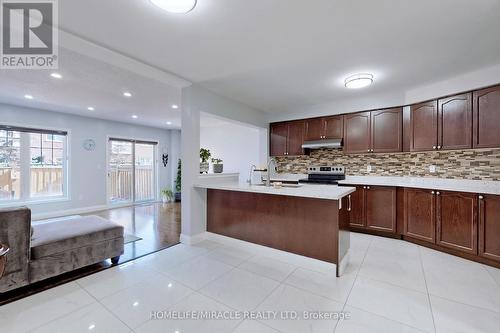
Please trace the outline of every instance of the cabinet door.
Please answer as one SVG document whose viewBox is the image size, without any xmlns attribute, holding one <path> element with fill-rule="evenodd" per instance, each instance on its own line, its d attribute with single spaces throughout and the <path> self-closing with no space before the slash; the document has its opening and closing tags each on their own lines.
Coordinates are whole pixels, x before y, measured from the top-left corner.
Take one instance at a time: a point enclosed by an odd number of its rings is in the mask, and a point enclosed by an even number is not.
<svg viewBox="0 0 500 333">
<path fill-rule="evenodd" d="M 350 194 L 350 203 L 349 208 L 350 206 L 349 217 L 349 225 L 355 227 L 366 227 L 365 202 L 365 189 L 361 186 L 356 186 L 356 191 Z"/>
<path fill-rule="evenodd" d="M 324 118 L 325 126 L 325 128 L 324 135 L 326 139 L 342 139 L 343 137 L 343 116 L 332 116 L 334 117 L 330 117 Z"/>
<path fill-rule="evenodd" d="M 373 111 L 371 113 L 371 147 L 373 152 L 402 152 L 402 108 L 394 108 L 385 110 Z"/>
<path fill-rule="evenodd" d="M 284 156 L 286 153 L 287 145 L 288 127 L 288 123 L 275 123 L 270 125 L 270 156 Z"/>
<path fill-rule="evenodd" d="M 366 153 L 370 152 L 370 127 L 371 119 L 370 112 L 363 112 L 359 113 L 351 114 L 344 116 L 344 151 L 347 153 Z"/>
<path fill-rule="evenodd" d="M 500 123 L 500 86 L 497 86 L 473 92 L 473 147 L 477 148 L 500 147 L 500 132 L 497 125 Z"/>
<path fill-rule="evenodd" d="M 468 93 L 439 100 L 438 123 L 438 149 L 466 149 L 472 147 L 472 93 Z"/>
<path fill-rule="evenodd" d="M 411 106 L 410 120 L 411 136 L 410 147 L 411 151 L 426 151 L 435 150 L 438 145 L 438 126 L 437 122 L 438 118 L 437 111 L 437 101 L 428 102 L 414 105 Z"/>
<path fill-rule="evenodd" d="M 295 121 L 289 123 L 288 126 L 287 149 L 286 155 L 303 155 L 304 151 L 302 145 L 304 141 L 305 127 L 305 121 Z"/>
<path fill-rule="evenodd" d="M 485 195 L 480 197 L 479 202 L 479 255 L 483 257 L 498 261 L 500 262 L 500 196 L 490 195 Z"/>
<path fill-rule="evenodd" d="M 392 233 L 396 233 L 396 214 L 397 210 L 396 195 L 396 187 L 368 186 L 365 193 L 366 201 L 366 225 L 367 229 L 391 232 Z"/>
<path fill-rule="evenodd" d="M 310 119 L 306 120 L 306 129 L 305 140 L 309 141 L 312 140 L 318 140 L 323 139 L 325 126 L 325 122 L 324 118 L 312 118 L 314 119 Z"/>
<path fill-rule="evenodd" d="M 425 189 L 421 189 L 405 188 L 405 208 L 404 235 L 434 243 L 435 239 L 436 211 L 436 199 L 433 191 Z"/>
<path fill-rule="evenodd" d="M 477 194 L 454 192 L 447 192 L 439 191 L 437 194 L 437 226 L 436 243 L 442 246 L 455 249 L 472 254 L 477 254 L 477 232 L 478 228 L 477 221 Z"/>
</svg>

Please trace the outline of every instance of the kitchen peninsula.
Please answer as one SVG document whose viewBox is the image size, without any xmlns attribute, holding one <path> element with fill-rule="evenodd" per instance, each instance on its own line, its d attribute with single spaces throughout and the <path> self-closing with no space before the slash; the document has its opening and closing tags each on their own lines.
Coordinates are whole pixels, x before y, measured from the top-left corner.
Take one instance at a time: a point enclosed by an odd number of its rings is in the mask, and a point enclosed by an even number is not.
<svg viewBox="0 0 500 333">
<path fill-rule="evenodd" d="M 221 181 L 219 182 L 205 182 L 195 185 L 196 188 L 206 189 L 206 210 L 207 231 L 213 233 L 320 260 L 336 265 L 337 277 L 341 274 L 341 267 L 345 265 L 343 261 L 349 248 L 348 217 L 349 202 L 348 195 L 355 191 L 355 187 L 343 187 L 323 185 L 309 185 L 305 184 L 298 187 L 287 187 L 277 188 L 258 185 L 251 185 L 234 181 Z"/>
</svg>

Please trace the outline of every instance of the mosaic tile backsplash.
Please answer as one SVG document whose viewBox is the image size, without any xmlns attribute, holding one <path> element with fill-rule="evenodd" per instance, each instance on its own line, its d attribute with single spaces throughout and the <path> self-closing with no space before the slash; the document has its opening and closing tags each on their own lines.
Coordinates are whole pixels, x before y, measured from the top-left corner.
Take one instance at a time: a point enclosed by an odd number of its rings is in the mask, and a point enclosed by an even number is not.
<svg viewBox="0 0 500 333">
<path fill-rule="evenodd" d="M 326 149 L 312 150 L 310 156 L 300 156 L 280 157 L 276 158 L 279 173 L 307 173 L 307 167 L 314 165 L 341 165 L 345 167 L 347 175 L 358 176 L 368 175 L 375 176 L 417 176 L 456 179 L 485 180 L 500 181 L 500 148 L 493 149 L 480 149 L 445 151 L 390 153 L 344 155 L 341 149 Z M 430 173 L 429 165 L 436 165 L 436 173 Z M 372 172 L 367 172 L 368 164 L 372 167 Z"/>
</svg>

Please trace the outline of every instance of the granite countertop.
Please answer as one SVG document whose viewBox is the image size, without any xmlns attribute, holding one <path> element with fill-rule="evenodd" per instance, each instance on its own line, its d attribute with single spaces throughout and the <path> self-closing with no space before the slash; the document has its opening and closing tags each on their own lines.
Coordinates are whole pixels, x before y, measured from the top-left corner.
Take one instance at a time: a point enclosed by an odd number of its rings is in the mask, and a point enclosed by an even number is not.
<svg viewBox="0 0 500 333">
<path fill-rule="evenodd" d="M 390 186 L 405 187 L 429 189 L 434 190 L 467 192 L 471 193 L 486 194 L 500 195 L 500 181 L 463 180 L 459 179 L 428 178 L 422 177 L 402 177 L 380 176 L 347 176 L 345 180 L 339 182 L 340 184 L 355 185 Z"/>
<path fill-rule="evenodd" d="M 258 185 L 249 185 L 248 183 L 230 182 L 212 182 L 208 183 L 202 183 L 193 185 L 196 188 L 213 189 L 257 193 L 290 196 L 300 197 L 321 199 L 338 200 L 354 192 L 356 188 L 346 186 L 318 185 L 302 184 L 298 187 L 290 187 L 274 188 L 273 186 L 269 187 Z"/>
</svg>

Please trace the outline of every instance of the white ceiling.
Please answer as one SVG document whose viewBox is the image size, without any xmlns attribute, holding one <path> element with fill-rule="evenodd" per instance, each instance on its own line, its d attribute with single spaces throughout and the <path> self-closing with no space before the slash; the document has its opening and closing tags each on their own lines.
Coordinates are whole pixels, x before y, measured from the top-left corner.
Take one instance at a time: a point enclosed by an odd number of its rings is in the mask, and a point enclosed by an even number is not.
<svg viewBox="0 0 500 333">
<path fill-rule="evenodd" d="M 212 91 L 266 111 L 289 111 L 343 99 L 405 90 L 500 62 L 500 0 L 426 0 L 412 1 L 390 0 L 198 0 L 198 6 L 187 15 L 169 14 L 156 8 L 147 0 L 117 0 L 113 1 L 91 0 L 65 0 L 59 2 L 61 28 L 67 31 L 202 85 Z M 367 89 L 354 91 L 345 89 L 342 81 L 348 74 L 367 70 L 375 75 L 376 83 Z"/>
<path fill-rule="evenodd" d="M 283 115 L 331 103 L 365 100 L 384 94 L 404 94 L 407 90 L 477 69 L 500 63 L 500 0 L 426 0 L 412 1 L 390 0 L 198 0 L 198 6 L 188 14 L 170 14 L 158 9 L 147 0 L 59 0 L 59 11 L 61 32 L 60 71 L 64 80 L 55 80 L 49 77 L 50 71 L 0 71 L 0 102 L 9 103 L 157 127 L 180 128 L 180 110 L 170 109 L 171 104 L 180 104 L 181 88 L 193 82 L 221 95 L 276 115 Z M 343 79 L 350 74 L 365 71 L 375 74 L 375 84 L 362 90 L 349 90 L 343 87 Z M 121 93 L 126 90 L 133 92 L 133 98 L 125 99 Z M 23 98 L 24 94 L 31 94 L 36 98 L 30 101 Z M 85 109 L 90 105 L 96 108 L 93 113 Z M 72 34 L 91 42 L 76 38 L 66 38 Z M 129 67 L 127 61 L 141 65 Z M 131 119 L 132 114 L 140 115 L 138 119 Z"/>
<path fill-rule="evenodd" d="M 162 128 L 180 128 L 180 110 L 175 110 L 170 107 L 174 104 L 180 104 L 180 89 L 153 79 L 65 49 L 59 48 L 59 67 L 58 71 L 46 70 L 0 70 L 0 101 L 5 103 L 62 112 L 84 116 L 93 117 Z M 52 72 L 57 72 L 63 75 L 63 79 L 55 79 L 49 76 Z M 122 94 L 126 91 L 132 93 L 132 97 L 126 99 Z M 28 100 L 24 98 L 25 94 L 33 95 L 34 99 Z M 89 106 L 95 107 L 94 111 L 87 110 Z M 131 115 L 137 115 L 138 119 L 133 119 Z M 166 122 L 173 122 L 169 126 Z"/>
</svg>

